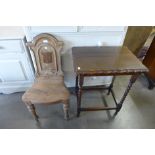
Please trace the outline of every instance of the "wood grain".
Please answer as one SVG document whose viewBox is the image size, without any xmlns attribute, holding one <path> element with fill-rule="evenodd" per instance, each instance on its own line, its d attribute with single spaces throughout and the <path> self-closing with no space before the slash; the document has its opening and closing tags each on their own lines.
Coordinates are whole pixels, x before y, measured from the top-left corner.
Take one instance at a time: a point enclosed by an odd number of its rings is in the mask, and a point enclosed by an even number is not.
<svg viewBox="0 0 155 155">
<path fill-rule="evenodd" d="M 102 75 L 128 75 L 140 73 L 147 72 L 148 70 L 136 57 L 127 47 L 117 47 L 113 46 L 113 47 L 106 46 L 104 47 L 75 47 L 72 49 L 73 53 L 74 67 L 75 72 L 78 74 L 85 74 L 85 76 L 90 75 L 91 73 L 91 75 L 95 74 L 96 76 L 99 75 L 99 76 Z"/>
<path fill-rule="evenodd" d="M 36 78 L 34 83 L 31 88 L 26 91 L 22 97 L 23 102 L 27 105 L 27 103 L 32 103 L 27 106 L 29 111 L 31 111 L 36 120 L 38 120 L 34 105 L 37 104 L 50 104 L 63 103 L 64 114 L 64 118 L 67 119 L 69 118 L 68 110 L 69 106 L 69 92 L 66 87 L 64 83 L 64 79 L 63 74 L 61 69 L 61 65 L 60 52 L 62 48 L 63 43 L 59 41 L 53 36 L 52 35 L 43 33 L 35 37 L 32 42 L 27 44 L 29 47 L 33 52 L 35 57 L 37 69 L 36 72 Z"/>
</svg>

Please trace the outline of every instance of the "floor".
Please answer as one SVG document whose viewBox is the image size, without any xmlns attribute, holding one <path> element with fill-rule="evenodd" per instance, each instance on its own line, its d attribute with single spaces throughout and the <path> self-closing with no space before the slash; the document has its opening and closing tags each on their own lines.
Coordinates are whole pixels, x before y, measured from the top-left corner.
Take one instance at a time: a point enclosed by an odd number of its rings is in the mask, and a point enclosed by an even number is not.
<svg viewBox="0 0 155 155">
<path fill-rule="evenodd" d="M 17 93 L 6 95 L 0 94 L 0 128 L 7 129 L 39 129 L 37 128 L 46 129 L 105 129 L 138 128 L 155 128 L 155 88 L 152 90 L 147 89 L 147 83 L 146 79 L 141 75 L 133 86 L 132 89 L 127 97 L 121 110 L 115 118 L 116 119 L 111 119 L 112 111 L 109 114 L 107 111 L 87 112 L 82 112 L 79 118 L 76 117 L 76 97 L 72 94 L 70 98 L 70 120 L 68 121 L 63 120 L 63 112 L 61 104 L 45 106 L 41 105 L 37 106 L 37 111 L 40 117 L 40 124 L 36 124 L 31 115 L 27 110 L 25 105 L 21 102 L 21 97 L 23 93 Z M 86 92 L 83 94 L 82 103 L 83 106 L 89 106 L 94 104 L 98 104 L 102 106 L 104 103 L 110 104 L 114 104 L 111 95 L 107 96 L 105 91 L 100 92 L 98 91 L 92 91 L 90 92 Z M 119 100 L 126 86 L 128 81 L 128 77 L 126 76 L 124 77 L 117 77 L 114 85 L 114 89 L 118 100 Z"/>
</svg>

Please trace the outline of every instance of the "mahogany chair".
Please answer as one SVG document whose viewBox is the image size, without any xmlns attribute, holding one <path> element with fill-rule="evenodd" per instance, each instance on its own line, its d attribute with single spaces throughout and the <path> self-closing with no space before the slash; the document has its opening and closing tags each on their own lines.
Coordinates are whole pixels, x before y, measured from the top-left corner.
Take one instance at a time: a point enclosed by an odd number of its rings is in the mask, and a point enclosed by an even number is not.
<svg viewBox="0 0 155 155">
<path fill-rule="evenodd" d="M 27 43 L 27 45 L 33 52 L 36 64 L 36 76 L 35 81 L 31 88 L 26 91 L 22 97 L 23 102 L 25 103 L 28 109 L 32 114 L 36 121 L 38 121 L 38 116 L 35 110 L 35 105 L 41 104 L 48 105 L 46 104 L 51 104 L 62 103 L 63 105 L 64 114 L 64 118 L 68 120 L 69 116 L 68 110 L 69 106 L 69 92 L 65 86 L 64 82 L 63 73 L 61 69 L 61 63 L 60 52 L 62 48 L 63 44 L 63 42 L 58 41 L 55 37 L 51 35 L 46 33 L 42 33 L 35 37 L 34 38 L 32 42 Z"/>
</svg>

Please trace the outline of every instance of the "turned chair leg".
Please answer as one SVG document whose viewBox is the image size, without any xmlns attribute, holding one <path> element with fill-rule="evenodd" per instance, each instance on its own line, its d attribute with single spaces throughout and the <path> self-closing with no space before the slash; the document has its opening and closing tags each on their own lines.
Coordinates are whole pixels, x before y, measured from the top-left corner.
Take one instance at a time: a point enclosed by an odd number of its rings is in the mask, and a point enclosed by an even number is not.
<svg viewBox="0 0 155 155">
<path fill-rule="evenodd" d="M 32 113 L 32 114 L 34 118 L 38 123 L 39 119 L 39 118 L 35 110 L 35 108 L 34 104 L 30 103 L 25 103 L 29 112 Z"/>
<path fill-rule="evenodd" d="M 69 102 L 68 101 L 64 103 L 63 106 L 64 114 L 64 118 L 65 120 L 69 120 Z"/>
</svg>

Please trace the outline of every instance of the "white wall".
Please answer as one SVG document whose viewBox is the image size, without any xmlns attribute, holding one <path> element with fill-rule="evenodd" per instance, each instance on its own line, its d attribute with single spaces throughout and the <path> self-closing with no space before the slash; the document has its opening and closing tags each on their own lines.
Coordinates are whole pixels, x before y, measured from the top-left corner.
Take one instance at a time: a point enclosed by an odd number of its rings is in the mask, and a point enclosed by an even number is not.
<svg viewBox="0 0 155 155">
<path fill-rule="evenodd" d="M 2 41 L 4 38 L 9 39 L 24 38 L 22 37 L 26 35 L 27 40 L 30 41 L 34 38 L 33 37 L 40 33 L 45 33 L 45 32 L 53 34 L 56 37 L 60 40 L 64 42 L 64 47 L 62 53 L 62 67 L 65 74 L 65 82 L 68 87 L 70 87 L 74 86 L 75 82 L 75 76 L 73 68 L 72 53 L 71 48 L 74 46 L 96 46 L 100 45 L 109 46 L 117 46 L 122 45 L 124 38 L 126 33 L 127 27 L 119 26 L 39 26 L 31 27 L 9 26 L 0 26 L 0 40 Z M 101 82 L 106 84 L 110 83 L 111 79 L 111 77 L 105 77 L 103 78 L 90 78 L 85 81 L 89 86 L 92 83 L 97 84 Z M 12 48 L 16 46 L 12 46 L 10 47 L 6 47 L 5 50 L 10 49 L 10 51 L 15 49 Z M 7 52 L 3 52 L 4 55 Z M 8 77 L 10 79 L 14 77 Z M 5 46 L 9 46 L 9 43 L 8 45 Z"/>
<path fill-rule="evenodd" d="M 25 35 L 23 27 L 19 26 L 0 26 L 0 39 L 7 38 L 11 39 L 14 38 L 21 38 Z"/>
<path fill-rule="evenodd" d="M 32 41 L 33 37 L 40 33 L 49 33 L 53 34 L 56 38 L 64 42 L 64 47 L 62 53 L 62 67 L 65 74 L 65 80 L 66 84 L 70 87 L 74 86 L 75 82 L 75 76 L 73 68 L 72 53 L 71 47 L 76 46 L 96 46 L 100 45 L 107 46 L 118 46 L 122 45 L 124 38 L 126 33 L 127 27 L 123 26 L 53 26 L 34 26 L 32 27 L 25 27 L 25 31 L 26 35 L 28 41 Z M 86 82 L 89 86 L 91 82 L 97 84 L 101 82 L 107 84 L 111 83 L 111 77 L 105 77 L 103 78 L 91 78 L 87 79 Z"/>
</svg>

